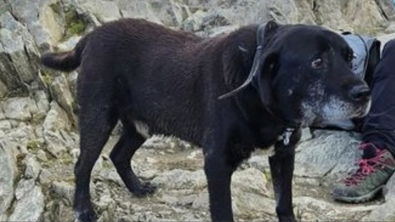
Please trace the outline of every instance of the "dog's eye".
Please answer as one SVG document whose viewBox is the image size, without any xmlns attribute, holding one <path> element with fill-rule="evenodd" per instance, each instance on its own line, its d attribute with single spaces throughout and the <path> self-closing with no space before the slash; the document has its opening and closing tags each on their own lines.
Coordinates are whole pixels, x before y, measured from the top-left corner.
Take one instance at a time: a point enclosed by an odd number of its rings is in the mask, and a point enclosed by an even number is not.
<svg viewBox="0 0 395 222">
<path fill-rule="evenodd" d="M 354 59 L 356 58 L 356 54 L 352 53 L 350 53 L 349 55 L 348 53 L 347 60 L 349 62 L 350 62 Z"/>
<path fill-rule="evenodd" d="M 313 60 L 311 64 L 312 68 L 317 69 L 322 67 L 323 63 L 323 59 L 321 58 L 315 58 L 317 59 Z"/>
</svg>

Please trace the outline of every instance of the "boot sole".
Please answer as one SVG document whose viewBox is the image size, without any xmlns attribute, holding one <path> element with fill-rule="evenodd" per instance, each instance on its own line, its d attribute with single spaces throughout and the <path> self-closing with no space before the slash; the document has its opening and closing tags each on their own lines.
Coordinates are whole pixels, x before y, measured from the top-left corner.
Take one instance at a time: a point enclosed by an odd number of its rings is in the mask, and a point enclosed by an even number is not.
<svg viewBox="0 0 395 222">
<path fill-rule="evenodd" d="M 356 197 L 352 197 L 338 196 L 334 196 L 334 199 L 340 201 L 350 203 L 361 203 L 366 202 L 372 199 L 384 186 L 384 185 L 378 187 L 372 191 L 364 195 Z"/>
</svg>

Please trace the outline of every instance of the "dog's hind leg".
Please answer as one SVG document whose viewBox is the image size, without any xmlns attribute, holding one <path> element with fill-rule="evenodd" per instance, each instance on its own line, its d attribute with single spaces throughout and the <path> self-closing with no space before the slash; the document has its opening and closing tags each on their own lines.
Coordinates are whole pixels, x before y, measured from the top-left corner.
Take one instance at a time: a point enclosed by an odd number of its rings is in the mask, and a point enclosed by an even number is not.
<svg viewBox="0 0 395 222">
<path fill-rule="evenodd" d="M 123 132 L 118 142 L 113 149 L 110 155 L 110 157 L 116 168 L 118 173 L 129 190 L 131 192 L 138 197 L 142 197 L 155 191 L 155 187 L 149 183 L 142 183 L 136 175 L 133 170 L 131 166 L 131 160 L 134 154 L 138 149 L 145 141 L 145 138 L 138 133 L 135 127 L 128 122 L 123 121 Z"/>
<path fill-rule="evenodd" d="M 79 98 L 79 103 L 81 107 L 79 115 L 80 123 L 80 155 L 76 164 L 74 172 L 75 174 L 75 184 L 76 188 L 73 208 L 77 218 L 81 221 L 93 221 L 96 219 L 90 198 L 90 192 L 89 185 L 91 176 L 91 172 L 95 163 L 99 157 L 102 150 L 109 137 L 109 136 L 117 121 L 118 117 L 112 105 L 112 98 L 110 90 L 104 90 L 107 85 L 102 83 L 93 83 L 80 91 Z"/>
</svg>

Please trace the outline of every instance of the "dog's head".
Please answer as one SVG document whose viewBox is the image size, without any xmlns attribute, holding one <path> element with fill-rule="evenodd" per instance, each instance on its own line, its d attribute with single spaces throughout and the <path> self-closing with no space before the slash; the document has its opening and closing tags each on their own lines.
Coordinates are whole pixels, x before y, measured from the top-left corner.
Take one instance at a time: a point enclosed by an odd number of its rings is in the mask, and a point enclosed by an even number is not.
<svg viewBox="0 0 395 222">
<path fill-rule="evenodd" d="M 307 126 L 314 122 L 329 121 L 365 116 L 370 108 L 370 91 L 366 83 L 351 71 L 351 62 L 353 58 L 353 51 L 339 35 L 322 27 L 305 25 L 280 25 L 274 22 L 269 22 L 258 27 L 257 36 L 257 46 L 250 74 L 245 82 L 238 88 L 222 96 L 221 98 L 233 95 L 251 83 L 257 91 L 262 102 L 269 110 L 274 109 L 284 118 L 291 122 Z"/>
</svg>

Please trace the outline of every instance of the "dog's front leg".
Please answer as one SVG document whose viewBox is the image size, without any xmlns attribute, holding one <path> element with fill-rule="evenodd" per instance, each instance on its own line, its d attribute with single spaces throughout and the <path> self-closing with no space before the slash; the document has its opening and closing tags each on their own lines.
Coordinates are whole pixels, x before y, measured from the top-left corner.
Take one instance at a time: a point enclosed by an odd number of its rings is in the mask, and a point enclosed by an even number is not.
<svg viewBox="0 0 395 222">
<path fill-rule="evenodd" d="M 225 152 L 218 151 L 224 149 L 216 149 L 219 147 L 208 147 L 205 150 L 205 164 L 204 168 L 207 180 L 208 186 L 210 209 L 211 217 L 212 221 L 233 221 L 232 205 L 231 200 L 231 190 L 230 186 L 231 182 L 231 178 L 233 171 L 232 167 L 228 164 L 226 159 Z"/>
<path fill-rule="evenodd" d="M 299 140 L 301 136 L 300 129 L 293 133 L 289 142 L 282 141 L 278 141 L 275 145 L 275 155 L 269 158 L 270 167 L 271 171 L 273 186 L 275 194 L 276 202 L 276 211 L 279 221 L 296 221 L 293 210 L 292 201 L 292 182 L 294 169 L 295 155 L 295 145 Z"/>
</svg>

